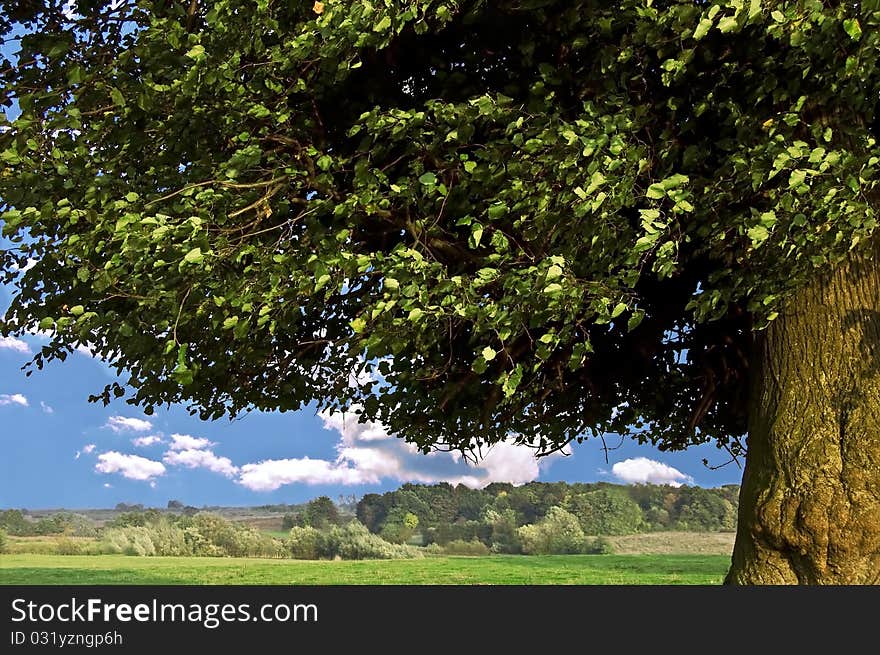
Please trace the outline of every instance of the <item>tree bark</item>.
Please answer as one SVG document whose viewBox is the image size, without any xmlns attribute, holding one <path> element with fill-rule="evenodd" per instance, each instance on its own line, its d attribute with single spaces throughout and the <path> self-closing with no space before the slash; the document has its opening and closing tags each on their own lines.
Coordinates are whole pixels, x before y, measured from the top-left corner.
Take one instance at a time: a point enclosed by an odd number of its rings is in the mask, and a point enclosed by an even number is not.
<svg viewBox="0 0 880 655">
<path fill-rule="evenodd" d="M 876 241 L 800 291 L 779 317 L 755 337 L 750 394 L 748 449 L 740 499 L 739 524 L 727 584 L 880 584 L 880 240 Z"/>
</svg>

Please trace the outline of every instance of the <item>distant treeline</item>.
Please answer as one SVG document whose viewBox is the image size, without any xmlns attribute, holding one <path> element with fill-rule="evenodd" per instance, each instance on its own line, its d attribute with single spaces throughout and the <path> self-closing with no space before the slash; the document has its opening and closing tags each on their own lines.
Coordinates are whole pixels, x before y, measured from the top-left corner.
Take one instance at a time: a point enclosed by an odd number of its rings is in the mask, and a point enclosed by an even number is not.
<svg viewBox="0 0 880 655">
<path fill-rule="evenodd" d="M 433 485 L 406 484 L 391 493 L 365 495 L 357 505 L 356 516 L 370 531 L 396 543 L 411 542 L 446 544 L 453 541 L 480 542 L 496 552 L 522 552 L 524 535 L 521 527 L 573 516 L 584 535 L 615 535 L 664 530 L 697 531 L 734 531 L 736 527 L 739 485 L 729 485 L 710 489 L 692 486 L 642 485 L 617 485 L 606 483 L 535 483 L 517 486 L 497 482 L 479 490 L 445 483 Z"/>
</svg>

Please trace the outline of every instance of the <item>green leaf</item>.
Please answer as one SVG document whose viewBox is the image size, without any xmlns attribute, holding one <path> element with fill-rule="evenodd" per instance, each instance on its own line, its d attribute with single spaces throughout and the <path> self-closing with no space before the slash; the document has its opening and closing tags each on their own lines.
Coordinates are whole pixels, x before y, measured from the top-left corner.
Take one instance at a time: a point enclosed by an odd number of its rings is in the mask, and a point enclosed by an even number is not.
<svg viewBox="0 0 880 655">
<path fill-rule="evenodd" d="M 321 170 L 325 171 L 329 171 L 332 165 L 333 160 L 331 156 L 325 154 L 320 157 L 316 162 L 316 164 Z"/>
<path fill-rule="evenodd" d="M 666 191 L 662 184 L 658 183 L 655 183 L 650 185 L 647 191 L 646 196 L 651 199 L 661 199 L 665 197 Z"/>
<path fill-rule="evenodd" d="M 497 354 L 495 350 L 488 346 L 482 350 L 481 354 L 484 359 L 488 362 L 494 360 Z"/>
<path fill-rule="evenodd" d="M 238 316 L 230 316 L 223 321 L 223 329 L 232 329 L 238 324 L 239 318 Z"/>
<path fill-rule="evenodd" d="M 423 310 L 419 308 L 414 308 L 409 312 L 408 319 L 411 322 L 417 322 L 421 319 L 424 314 Z"/>
<path fill-rule="evenodd" d="M 204 256 L 202 252 L 200 247 L 195 247 L 188 252 L 184 257 L 184 261 L 190 264 L 199 264 L 204 260 Z"/>
<path fill-rule="evenodd" d="M 723 33 L 727 33 L 735 30 L 738 28 L 738 24 L 737 20 L 735 16 L 726 16 L 721 19 L 718 24 L 718 29 Z"/>
<path fill-rule="evenodd" d="M 121 91 L 115 87 L 110 87 L 110 95 L 111 99 L 116 106 L 123 107 L 127 104 Z"/>
<path fill-rule="evenodd" d="M 750 4 L 748 16 L 749 20 L 752 20 L 761 15 L 762 11 L 762 0 L 750 0 Z"/>
<path fill-rule="evenodd" d="M 356 333 L 360 334 L 365 330 L 367 322 L 363 318 L 359 317 L 354 319 L 350 322 L 350 325 L 354 331 Z"/>
<path fill-rule="evenodd" d="M 640 310 L 635 310 L 631 315 L 627 323 L 627 330 L 631 331 L 637 327 L 643 320 L 645 316 L 644 311 Z"/>
<path fill-rule="evenodd" d="M 503 391 L 506 397 L 511 397 L 516 391 L 522 380 L 524 370 L 522 364 L 518 364 L 506 377 L 503 384 Z"/>
<path fill-rule="evenodd" d="M 707 18 L 703 18 L 698 24 L 693 34 L 693 38 L 698 41 L 702 39 L 710 30 L 713 24 L 712 20 Z"/>
<path fill-rule="evenodd" d="M 427 172 L 419 177 L 419 182 L 424 185 L 429 186 L 433 186 L 437 183 L 437 178 L 435 174 L 431 172 Z"/>
<path fill-rule="evenodd" d="M 44 317 L 39 323 L 39 330 L 50 330 L 54 328 L 55 324 L 55 320 L 50 317 Z"/>
<path fill-rule="evenodd" d="M 862 30 L 858 19 L 852 18 L 854 19 L 847 19 L 843 21 L 843 26 L 845 31 L 853 41 L 859 41 L 862 35 Z"/>
<path fill-rule="evenodd" d="M 488 210 L 488 216 L 490 220 L 496 220 L 504 216 L 508 213 L 508 209 L 507 205 L 502 203 L 498 203 L 490 206 Z"/>
<path fill-rule="evenodd" d="M 551 280 L 560 277 L 563 273 L 563 269 L 559 266 L 554 264 L 549 268 L 546 276 L 547 280 Z"/>
<path fill-rule="evenodd" d="M 391 18 L 386 15 L 379 22 L 374 25 L 373 30 L 376 32 L 382 32 L 386 31 L 391 27 L 392 23 Z"/>
<path fill-rule="evenodd" d="M 483 227 L 479 224 L 473 224 L 471 234 L 473 241 L 474 247 L 479 247 L 482 238 L 483 232 Z"/>
<path fill-rule="evenodd" d="M 70 308 L 70 313 L 74 316 L 79 316 L 83 314 L 84 312 L 84 306 L 82 305 L 76 305 Z"/>
<path fill-rule="evenodd" d="M 806 177 L 806 172 L 803 170 L 795 170 L 791 172 L 789 179 L 789 188 L 795 188 L 799 187 L 804 184 Z"/>
<path fill-rule="evenodd" d="M 188 52 L 187 50 L 186 56 L 193 59 L 199 59 L 205 56 L 205 48 L 200 44 L 193 46 Z"/>
<path fill-rule="evenodd" d="M 747 234 L 754 247 L 760 246 L 765 241 L 769 238 L 769 232 L 767 228 L 762 225 L 757 225 L 750 228 L 749 229 Z"/>
</svg>

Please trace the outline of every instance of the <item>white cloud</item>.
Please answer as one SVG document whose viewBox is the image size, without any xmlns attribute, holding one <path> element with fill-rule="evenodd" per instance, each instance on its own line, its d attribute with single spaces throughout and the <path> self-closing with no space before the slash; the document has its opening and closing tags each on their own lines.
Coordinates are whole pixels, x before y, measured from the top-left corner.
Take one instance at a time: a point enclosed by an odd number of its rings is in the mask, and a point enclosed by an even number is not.
<svg viewBox="0 0 880 655">
<path fill-rule="evenodd" d="M 150 435 L 142 437 L 138 437 L 131 440 L 132 444 L 138 447 L 148 447 L 159 443 L 163 443 L 161 436 L 157 435 Z"/>
<path fill-rule="evenodd" d="M 664 463 L 643 457 L 637 457 L 615 463 L 612 468 L 612 474 L 620 480 L 629 484 L 665 484 L 676 487 L 680 486 L 685 482 L 693 482 L 691 477 Z"/>
<path fill-rule="evenodd" d="M 24 354 L 31 354 L 31 348 L 27 343 L 20 339 L 12 337 L 0 337 L 0 349 L 5 349 Z"/>
<path fill-rule="evenodd" d="M 367 479 L 359 471 L 325 460 L 305 457 L 297 459 L 267 460 L 242 466 L 238 482 L 242 485 L 254 491 L 272 491 L 284 485 L 294 483 L 317 484 L 340 484 L 347 485 L 378 481 L 378 479 Z"/>
<path fill-rule="evenodd" d="M 162 460 L 167 464 L 174 466 L 181 466 L 192 469 L 197 468 L 204 468 L 231 478 L 238 473 L 238 468 L 232 464 L 231 460 L 226 457 L 217 456 L 211 450 L 191 449 L 185 450 L 168 450 Z"/>
<path fill-rule="evenodd" d="M 171 450 L 195 450 L 208 448 L 217 444 L 205 438 L 188 435 L 175 433 L 171 435 L 172 441 L 170 447 Z"/>
<path fill-rule="evenodd" d="M 425 483 L 446 482 L 474 487 L 482 487 L 494 481 L 522 484 L 537 479 L 543 462 L 549 463 L 555 455 L 539 461 L 530 448 L 509 443 L 498 444 L 485 452 L 481 460 L 476 463 L 465 461 L 459 454 L 435 452 L 425 456 L 415 446 L 393 436 L 380 424 L 358 422 L 356 415 L 320 413 L 325 428 L 340 433 L 336 460 L 304 458 L 266 460 L 241 466 L 237 482 L 253 491 L 271 491 L 288 484 L 339 484 L 343 485 L 374 484 L 384 479 Z"/>
<path fill-rule="evenodd" d="M 54 409 L 49 405 L 43 401 L 40 401 L 40 405 L 44 413 L 49 414 L 54 414 Z"/>
<path fill-rule="evenodd" d="M 106 427 L 117 433 L 128 432 L 145 432 L 153 428 L 151 421 L 141 419 L 118 416 L 111 416 L 108 420 L 104 427 Z"/>
<path fill-rule="evenodd" d="M 96 355 L 94 351 L 94 346 L 91 344 L 81 344 L 76 345 L 74 349 L 77 352 L 86 356 L 94 358 Z"/>
<path fill-rule="evenodd" d="M 19 405 L 25 407 L 29 406 L 28 399 L 22 394 L 16 393 L 14 394 L 0 394 L 0 406 L 13 405 Z"/>
<path fill-rule="evenodd" d="M 76 452 L 75 459 L 78 460 L 82 454 L 89 454 L 93 452 L 96 448 L 95 444 L 87 444 L 80 450 Z"/>
<path fill-rule="evenodd" d="M 112 486 L 110 483 L 105 483 L 104 482 L 103 487 L 108 489 L 113 487 Z"/>
<path fill-rule="evenodd" d="M 95 470 L 102 473 L 118 473 L 127 479 L 147 481 L 164 474 L 166 469 L 162 463 L 134 455 L 121 454 L 115 450 L 99 454 Z"/>
</svg>

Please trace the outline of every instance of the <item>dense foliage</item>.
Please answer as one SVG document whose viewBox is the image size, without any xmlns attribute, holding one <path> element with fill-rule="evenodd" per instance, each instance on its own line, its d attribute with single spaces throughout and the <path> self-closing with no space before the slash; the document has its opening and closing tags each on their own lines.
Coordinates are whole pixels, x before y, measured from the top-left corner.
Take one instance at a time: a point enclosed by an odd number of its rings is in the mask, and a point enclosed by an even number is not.
<svg viewBox="0 0 880 655">
<path fill-rule="evenodd" d="M 16 536 L 35 536 L 59 534 L 64 533 L 75 536 L 93 536 L 96 530 L 93 522 L 83 516 L 69 512 L 60 512 L 36 519 L 27 518 L 21 510 L 10 509 L 8 510 L 0 510 L 0 529 L 4 529 L 8 534 Z"/>
<path fill-rule="evenodd" d="M 626 0 L 419 0 L 334 2 L 78 0 L 73 16 L 59 2 L 2 0 L 0 35 L 19 34 L 17 60 L 1 63 L 4 102 L 17 101 L 21 116 L 2 119 L 0 197 L 4 227 L 3 278 L 17 288 L 2 334 L 43 330 L 52 340 L 34 359 L 37 367 L 83 343 L 129 375 L 130 400 L 150 410 L 159 403 L 187 402 L 206 419 L 253 408 L 352 407 L 424 448 L 470 449 L 511 438 L 545 452 L 587 435 L 649 425 L 639 436 L 673 449 L 714 437 L 734 451 L 745 427 L 747 335 L 773 321 L 791 290 L 870 240 L 876 225 L 879 2 Z M 112 384 L 100 398 L 128 393 Z"/>
<path fill-rule="evenodd" d="M 545 521 L 551 513 L 556 517 L 571 518 L 577 522 L 581 534 L 570 538 L 584 546 L 583 536 L 612 535 L 658 530 L 733 531 L 736 527 L 739 486 L 731 485 L 713 489 L 686 486 L 644 485 L 621 486 L 604 483 L 560 483 L 531 483 L 517 487 L 509 484 L 492 484 L 481 490 L 447 484 L 429 485 L 404 484 L 400 489 L 382 494 L 366 494 L 357 505 L 357 518 L 371 531 L 388 538 L 407 527 L 402 523 L 407 515 L 413 516 L 403 539 L 443 545 L 453 541 L 480 542 L 495 552 L 517 553 L 524 549 L 523 535 L 547 534 L 548 529 L 562 526 L 563 520 Z M 572 552 L 585 552 L 580 547 Z"/>
<path fill-rule="evenodd" d="M 349 560 L 372 559 L 402 559 L 423 557 L 419 548 L 390 542 L 368 531 L 366 527 L 356 521 L 352 521 L 343 526 L 333 526 L 328 530 L 322 531 L 312 527 L 295 527 L 291 529 L 287 544 L 294 559 L 342 559 Z"/>
</svg>

